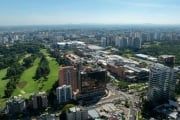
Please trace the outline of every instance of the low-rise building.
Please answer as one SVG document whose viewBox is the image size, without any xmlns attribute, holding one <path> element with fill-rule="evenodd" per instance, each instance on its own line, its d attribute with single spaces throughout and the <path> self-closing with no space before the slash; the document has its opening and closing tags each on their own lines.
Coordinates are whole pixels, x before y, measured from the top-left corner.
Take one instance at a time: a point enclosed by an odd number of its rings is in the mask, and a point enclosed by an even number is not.
<svg viewBox="0 0 180 120">
<path fill-rule="evenodd" d="M 173 55 L 161 55 L 160 57 L 159 55 L 158 61 L 161 63 L 170 67 L 173 67 L 175 62 L 175 56 Z"/>
<path fill-rule="evenodd" d="M 179 105 L 177 104 L 179 103 L 170 100 L 169 103 L 168 103 L 161 105 L 160 105 L 155 108 L 154 109 L 154 115 L 160 119 L 176 120 L 179 120 L 180 118 L 180 114 L 178 110 Z"/>
<path fill-rule="evenodd" d="M 138 67 L 134 65 L 124 65 L 124 69 L 125 73 L 124 72 L 125 78 L 126 80 L 133 81 L 148 81 L 149 79 L 149 70 L 147 69 Z"/>
<path fill-rule="evenodd" d="M 73 107 L 71 108 L 66 112 L 67 120 L 88 120 L 88 111 L 79 107 Z"/>
<path fill-rule="evenodd" d="M 112 65 L 110 62 L 108 65 L 107 63 L 106 69 L 112 73 L 113 73 L 119 77 L 122 78 L 124 78 L 124 69 L 123 65 L 116 65 L 112 63 Z"/>
<path fill-rule="evenodd" d="M 59 49 L 70 49 L 74 48 L 78 46 L 85 46 L 86 44 L 84 42 L 80 41 L 66 41 L 64 42 L 57 42 L 57 45 Z"/>
<path fill-rule="evenodd" d="M 77 65 L 77 62 L 78 64 L 81 60 L 82 59 L 78 56 L 74 54 L 67 54 L 66 53 L 65 58 L 66 65 Z"/>
<path fill-rule="evenodd" d="M 98 112 L 94 109 L 90 109 L 92 110 L 88 110 L 88 114 L 90 118 L 94 120 L 94 119 L 98 119 L 100 116 Z"/>
</svg>

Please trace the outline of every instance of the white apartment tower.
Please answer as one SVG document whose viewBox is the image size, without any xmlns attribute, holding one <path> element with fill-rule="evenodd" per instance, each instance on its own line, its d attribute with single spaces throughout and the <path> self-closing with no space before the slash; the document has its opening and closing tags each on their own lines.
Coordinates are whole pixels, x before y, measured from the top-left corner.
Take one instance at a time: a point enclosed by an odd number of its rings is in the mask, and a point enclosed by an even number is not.
<svg viewBox="0 0 180 120">
<path fill-rule="evenodd" d="M 149 78 L 149 82 L 148 99 L 151 101 L 155 104 L 159 104 L 157 103 L 161 101 L 166 101 L 166 100 L 174 98 L 175 93 L 176 75 L 176 70 L 172 67 L 165 66 L 161 64 L 157 63 L 155 64 L 154 64 L 150 70 Z"/>
<path fill-rule="evenodd" d="M 56 89 L 57 100 L 59 104 L 67 102 L 71 100 L 72 98 L 72 87 L 69 85 L 63 85 L 57 88 Z"/>
<path fill-rule="evenodd" d="M 106 47 L 108 45 L 106 37 L 101 37 L 101 45 L 102 47 Z"/>
</svg>

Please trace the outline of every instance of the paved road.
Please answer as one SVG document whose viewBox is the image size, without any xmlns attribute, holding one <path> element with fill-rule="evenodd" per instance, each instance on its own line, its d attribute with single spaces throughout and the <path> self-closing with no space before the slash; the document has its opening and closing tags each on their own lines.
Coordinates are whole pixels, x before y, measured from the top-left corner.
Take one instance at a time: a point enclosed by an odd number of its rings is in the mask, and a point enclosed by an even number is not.
<svg viewBox="0 0 180 120">
<path fill-rule="evenodd" d="M 111 85 L 112 84 L 107 84 L 107 88 L 114 93 L 116 94 L 114 95 L 120 98 L 120 96 L 126 99 L 127 100 L 128 100 L 130 106 L 128 116 L 127 115 L 128 120 L 136 120 L 136 115 L 138 108 L 135 107 L 135 103 L 139 101 L 138 100 L 139 98 L 137 96 L 133 95 L 127 93 L 116 89 L 116 87 Z"/>
<path fill-rule="evenodd" d="M 106 97 L 100 100 L 96 105 L 87 107 L 87 109 L 93 109 L 105 104 L 112 103 L 113 103 L 114 100 L 122 99 L 124 100 L 128 100 L 129 105 L 129 107 L 130 105 L 128 114 L 127 119 L 130 120 L 136 120 L 136 113 L 138 109 L 139 108 L 135 108 L 135 103 L 139 100 L 137 96 L 130 94 L 127 93 L 116 89 L 118 88 L 110 83 L 107 84 L 107 90 L 108 88 L 110 95 L 109 93 L 108 97 Z M 110 77 L 113 77 L 112 79 L 114 79 L 114 77 L 112 76 L 109 74 Z"/>
</svg>

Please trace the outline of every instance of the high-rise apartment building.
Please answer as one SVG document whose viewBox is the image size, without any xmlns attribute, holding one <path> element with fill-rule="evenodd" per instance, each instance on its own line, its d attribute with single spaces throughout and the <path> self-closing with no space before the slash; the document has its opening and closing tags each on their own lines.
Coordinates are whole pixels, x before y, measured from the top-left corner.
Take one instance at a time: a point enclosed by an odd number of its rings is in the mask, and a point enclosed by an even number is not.
<svg viewBox="0 0 180 120">
<path fill-rule="evenodd" d="M 154 105 L 159 104 L 157 103 L 161 102 L 165 101 L 169 99 L 173 99 L 175 94 L 176 74 L 176 70 L 172 67 L 165 66 L 161 64 L 157 63 L 155 64 L 154 64 L 150 70 L 149 79 L 149 83 L 148 98 L 150 101 L 154 103 Z"/>
<path fill-rule="evenodd" d="M 102 47 L 106 47 L 108 45 L 106 37 L 101 37 L 101 45 Z"/>
<path fill-rule="evenodd" d="M 59 86 L 66 85 L 71 85 L 73 91 L 75 91 L 77 88 L 77 83 L 78 85 L 77 80 L 77 69 L 73 66 L 64 66 L 66 67 L 61 67 L 59 71 Z"/>
<path fill-rule="evenodd" d="M 141 47 L 141 38 L 139 37 L 121 37 L 119 36 L 115 38 L 115 46 L 119 48 L 127 48 L 140 49 Z"/>
<path fill-rule="evenodd" d="M 45 92 L 40 92 L 36 95 L 37 94 L 33 94 L 30 96 L 30 100 L 32 104 L 32 108 L 35 109 L 42 109 L 47 107 L 48 106 L 48 102 L 47 95 Z"/>
<path fill-rule="evenodd" d="M 139 49 L 141 48 L 141 39 L 139 38 L 134 38 L 133 44 L 132 48 Z"/>
<path fill-rule="evenodd" d="M 119 36 L 115 38 L 115 46 L 119 48 L 127 48 L 128 46 L 128 38 L 126 37 L 121 37 Z"/>
<path fill-rule="evenodd" d="M 114 46 L 114 40 L 113 36 L 108 36 L 104 37 L 101 37 L 101 46 L 104 47 L 110 46 Z"/>
<path fill-rule="evenodd" d="M 67 102 L 71 100 L 72 98 L 72 87 L 69 85 L 65 85 L 61 86 L 57 88 L 56 87 L 56 92 L 57 100 L 59 104 Z"/>
<path fill-rule="evenodd" d="M 8 113 L 13 114 L 19 113 L 23 112 L 26 108 L 26 104 L 24 99 L 19 97 L 14 96 L 13 99 L 7 101 L 6 105 L 6 109 Z"/>
</svg>

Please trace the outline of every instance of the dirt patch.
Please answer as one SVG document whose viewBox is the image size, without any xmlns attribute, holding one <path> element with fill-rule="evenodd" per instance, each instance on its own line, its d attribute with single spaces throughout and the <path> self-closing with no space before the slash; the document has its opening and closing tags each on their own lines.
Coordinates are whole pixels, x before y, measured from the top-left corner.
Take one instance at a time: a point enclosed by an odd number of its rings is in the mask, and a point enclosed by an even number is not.
<svg viewBox="0 0 180 120">
<path fill-rule="evenodd" d="M 20 92 L 23 94 L 27 93 L 26 92 L 22 90 Z"/>
<path fill-rule="evenodd" d="M 17 85 L 18 87 L 22 89 L 23 88 L 26 86 L 27 82 L 28 81 L 21 81 L 23 82 L 19 82 Z"/>
</svg>

